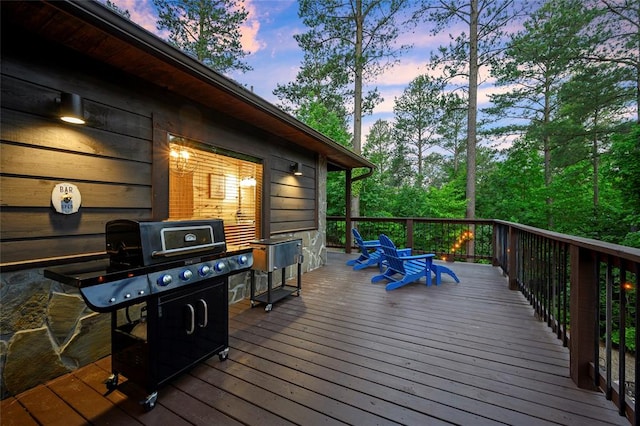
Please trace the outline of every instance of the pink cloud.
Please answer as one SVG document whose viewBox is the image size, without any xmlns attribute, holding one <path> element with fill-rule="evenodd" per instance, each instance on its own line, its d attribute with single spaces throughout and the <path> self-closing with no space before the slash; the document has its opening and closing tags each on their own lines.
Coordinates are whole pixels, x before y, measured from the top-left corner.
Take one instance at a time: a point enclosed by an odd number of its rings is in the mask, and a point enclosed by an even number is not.
<svg viewBox="0 0 640 426">
<path fill-rule="evenodd" d="M 261 19 L 253 0 L 246 0 L 244 6 L 248 13 L 247 19 L 240 29 L 241 35 L 241 42 L 243 49 L 251 54 L 254 54 L 260 50 L 264 49 L 266 47 L 266 43 L 258 38 L 260 27 L 260 19 Z"/>
</svg>

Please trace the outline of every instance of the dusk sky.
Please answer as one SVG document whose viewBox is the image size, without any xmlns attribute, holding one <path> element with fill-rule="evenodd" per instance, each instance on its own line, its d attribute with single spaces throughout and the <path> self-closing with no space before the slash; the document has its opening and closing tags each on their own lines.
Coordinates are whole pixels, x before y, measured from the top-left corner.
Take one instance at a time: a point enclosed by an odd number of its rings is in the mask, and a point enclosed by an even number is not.
<svg viewBox="0 0 640 426">
<path fill-rule="evenodd" d="M 277 104 L 277 98 L 272 94 L 277 85 L 294 81 L 301 63 L 303 55 L 292 35 L 305 32 L 306 28 L 298 17 L 298 2 L 294 0 L 245 0 L 244 5 L 249 14 L 248 19 L 242 29 L 242 44 L 245 51 L 252 52 L 243 59 L 254 69 L 245 73 L 234 73 L 228 76 L 271 103 Z M 400 58 L 402 62 L 370 84 L 377 87 L 385 101 L 377 106 L 373 115 L 363 117 L 363 142 L 371 125 L 379 118 L 391 120 L 395 97 L 400 97 L 410 81 L 419 75 L 427 72 L 426 65 L 431 51 L 449 42 L 449 33 L 432 36 L 428 24 L 423 24 L 413 33 L 403 34 L 399 44 L 412 44 L 413 48 Z M 151 0 L 111 0 L 116 6 L 129 11 L 132 21 L 153 33 L 166 40 L 166 35 L 160 33 L 156 28 L 157 15 Z M 496 90 L 487 85 L 480 88 L 479 97 L 479 104 L 486 102 L 489 90 Z"/>
</svg>

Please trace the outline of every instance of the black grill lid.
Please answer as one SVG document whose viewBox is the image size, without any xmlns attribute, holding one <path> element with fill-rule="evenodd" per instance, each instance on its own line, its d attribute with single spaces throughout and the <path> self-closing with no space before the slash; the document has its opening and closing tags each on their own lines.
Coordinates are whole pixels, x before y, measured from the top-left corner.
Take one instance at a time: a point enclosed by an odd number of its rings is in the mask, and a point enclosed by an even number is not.
<svg viewBox="0 0 640 426">
<path fill-rule="evenodd" d="M 112 267 L 131 268 L 156 264 L 194 256 L 224 253 L 226 249 L 223 220 L 219 219 L 147 222 L 124 219 L 112 220 L 106 224 L 106 250 L 110 258 Z"/>
</svg>

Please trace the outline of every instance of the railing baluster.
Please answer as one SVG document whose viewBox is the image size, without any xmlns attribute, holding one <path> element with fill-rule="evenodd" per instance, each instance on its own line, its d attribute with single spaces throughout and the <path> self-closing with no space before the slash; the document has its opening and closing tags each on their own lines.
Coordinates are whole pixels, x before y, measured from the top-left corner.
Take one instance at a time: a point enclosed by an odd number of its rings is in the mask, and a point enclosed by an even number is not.
<svg viewBox="0 0 640 426">
<path fill-rule="evenodd" d="M 626 284 L 626 275 L 624 266 L 621 264 L 620 271 L 619 294 L 619 337 L 618 360 L 618 376 L 619 414 L 624 416 L 626 409 L 626 392 L 625 388 L 626 376 L 625 354 L 626 344 L 626 307 L 627 303 Z"/>
<path fill-rule="evenodd" d="M 605 348 L 606 357 L 605 361 L 606 371 L 606 391 L 605 389 L 606 398 L 610 400 L 612 399 L 612 340 L 613 302 L 613 281 L 612 264 L 608 255 L 607 257 L 607 271 L 606 294 L 606 325 Z"/>
</svg>

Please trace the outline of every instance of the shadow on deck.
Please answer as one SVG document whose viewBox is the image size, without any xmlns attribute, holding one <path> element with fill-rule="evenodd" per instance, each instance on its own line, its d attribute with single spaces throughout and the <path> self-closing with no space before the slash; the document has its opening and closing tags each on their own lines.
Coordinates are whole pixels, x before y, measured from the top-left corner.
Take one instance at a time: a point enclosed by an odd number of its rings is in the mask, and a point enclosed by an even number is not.
<svg viewBox="0 0 640 426">
<path fill-rule="evenodd" d="M 354 272 L 344 262 L 355 255 L 329 252 L 328 266 L 303 275 L 301 297 L 292 296 L 275 304 L 271 312 L 265 312 L 261 304 L 251 310 L 248 301 L 230 306 L 230 358 L 222 363 L 215 356 L 160 388 L 157 407 L 148 413 L 137 403 L 145 394 L 125 382 L 108 395 L 103 382 L 111 371 L 109 357 L 2 402 L 0 414 L 3 425 L 56 424 L 129 424 L 284 425 L 351 424 L 358 425 L 391 424 L 424 425 L 452 424 L 469 425 L 500 424 L 528 425 L 558 424 L 575 425 L 630 424 L 601 393 L 578 389 L 569 377 L 569 354 L 545 324 L 536 319 L 530 306 L 519 292 L 509 291 L 499 269 L 486 265 L 458 263 L 448 264 L 462 281 L 458 285 L 445 275 L 441 286 L 426 287 L 421 281 L 387 293 L 383 283 L 369 283 L 377 268 Z"/>
</svg>

